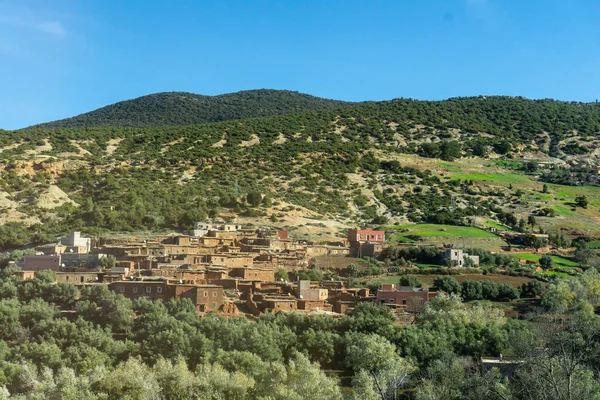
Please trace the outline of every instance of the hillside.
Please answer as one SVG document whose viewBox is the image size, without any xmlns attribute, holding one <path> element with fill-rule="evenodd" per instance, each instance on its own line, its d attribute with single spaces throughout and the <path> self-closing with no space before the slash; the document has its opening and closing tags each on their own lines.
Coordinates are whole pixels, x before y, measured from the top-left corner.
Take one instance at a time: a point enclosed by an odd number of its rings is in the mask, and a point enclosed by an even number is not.
<svg viewBox="0 0 600 400">
<path fill-rule="evenodd" d="M 296 113 L 305 111 L 337 108 L 354 104 L 345 102 L 325 99 L 291 91 L 262 89 L 245 91 L 214 96 L 206 96 L 183 92 L 169 92 L 153 94 L 126 101 L 121 102 L 70 118 L 57 121 L 40 124 L 36 127 L 76 127 L 119 126 L 142 127 L 170 125 L 186 125 Z"/>
<path fill-rule="evenodd" d="M 0 226 L 1 247 L 42 241 L 70 229 L 97 232 L 165 231 L 188 229 L 194 221 L 219 217 L 284 227 L 298 236 L 324 240 L 338 237 L 346 228 L 358 225 L 399 225 L 422 223 L 487 226 L 506 225 L 514 229 L 534 215 L 537 227 L 549 231 L 563 230 L 592 237 L 599 234 L 600 105 L 502 97 L 475 97 L 433 102 L 402 99 L 294 114 L 182 126 L 58 128 L 39 127 L 17 131 L 0 131 L 0 180 L 3 190 L 0 205 L 0 221 L 10 225 Z M 588 208 L 576 206 L 577 195 L 586 195 Z"/>
</svg>

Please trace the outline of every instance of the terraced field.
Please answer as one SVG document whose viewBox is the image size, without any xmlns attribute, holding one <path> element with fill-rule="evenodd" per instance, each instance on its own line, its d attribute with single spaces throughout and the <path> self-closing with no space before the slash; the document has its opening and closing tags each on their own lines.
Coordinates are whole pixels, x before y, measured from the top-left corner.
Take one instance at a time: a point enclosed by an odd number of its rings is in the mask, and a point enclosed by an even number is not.
<svg viewBox="0 0 600 400">
<path fill-rule="evenodd" d="M 578 263 L 568 258 L 557 256 L 551 256 L 551 258 L 555 267 L 562 268 L 575 268 L 580 267 Z M 542 256 L 541 254 L 525 253 L 521 253 L 517 254 L 512 254 L 513 257 L 521 259 L 538 263 Z"/>
</svg>

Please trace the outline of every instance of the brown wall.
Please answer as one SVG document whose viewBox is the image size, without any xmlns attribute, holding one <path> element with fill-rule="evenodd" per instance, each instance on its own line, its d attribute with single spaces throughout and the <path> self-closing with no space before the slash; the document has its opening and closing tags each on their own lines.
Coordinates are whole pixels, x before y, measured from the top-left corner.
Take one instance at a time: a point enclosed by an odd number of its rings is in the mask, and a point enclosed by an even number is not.
<svg viewBox="0 0 600 400">
<path fill-rule="evenodd" d="M 85 273 L 58 272 L 56 275 L 56 282 L 69 282 L 75 284 L 87 283 L 92 282 L 96 282 L 100 281 L 98 273 Z"/>
<path fill-rule="evenodd" d="M 379 290 L 377 293 L 377 302 L 384 304 L 405 305 L 409 303 L 410 299 L 414 298 L 421 299 L 424 303 L 429 301 L 429 295 L 427 291 L 419 292 L 405 291 L 407 292 L 399 291 L 387 291 Z"/>
<path fill-rule="evenodd" d="M 171 285 L 170 291 L 176 299 L 189 298 L 196 305 L 197 311 L 202 312 L 217 311 L 222 307 L 224 299 L 223 287 L 219 286 L 204 286 L 182 285 Z"/>
<path fill-rule="evenodd" d="M 271 269 L 266 269 L 244 268 L 234 268 L 230 270 L 229 275 L 232 277 L 238 277 L 243 279 L 258 280 L 268 282 L 273 282 L 275 279 L 275 271 Z"/>
<path fill-rule="evenodd" d="M 24 256 L 23 262 L 18 265 L 24 270 L 38 271 L 47 269 L 55 271 L 60 271 L 61 260 L 60 256 Z"/>
<path fill-rule="evenodd" d="M 147 297 L 153 299 L 159 299 L 163 300 L 168 298 L 166 293 L 167 285 L 166 281 L 155 282 L 155 281 L 120 281 L 109 284 L 109 288 L 119 294 L 121 294 L 132 300 L 139 297 Z"/>
</svg>

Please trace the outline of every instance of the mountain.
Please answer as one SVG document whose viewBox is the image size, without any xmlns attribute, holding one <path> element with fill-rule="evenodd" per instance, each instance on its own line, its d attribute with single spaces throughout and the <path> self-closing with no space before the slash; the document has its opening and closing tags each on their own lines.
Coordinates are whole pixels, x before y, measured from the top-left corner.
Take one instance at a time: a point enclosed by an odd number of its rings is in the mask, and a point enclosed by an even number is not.
<svg viewBox="0 0 600 400">
<path fill-rule="evenodd" d="M 238 92 L 214 96 L 207 96 L 183 92 L 166 92 L 153 94 L 117 103 L 86 113 L 71 118 L 40 124 L 35 127 L 83 127 L 106 126 L 123 126 L 140 127 L 174 125 L 186 125 L 297 113 L 306 111 L 338 108 L 356 104 L 354 103 L 325 99 L 293 91 L 263 89 Z"/>
<path fill-rule="evenodd" d="M 121 126 L 109 119 L 112 126 L 64 127 L 41 126 L 17 131 L 0 131 L 0 248 L 41 241 L 68 230 L 81 230 L 92 234 L 100 232 L 165 231 L 190 229 L 194 221 L 218 217 L 286 228 L 298 237 L 320 240 L 338 237 L 348 227 L 418 223 L 489 226 L 508 225 L 513 229 L 523 229 L 518 220 L 528 221 L 531 215 L 546 232 L 578 229 L 590 236 L 600 234 L 600 105 L 520 98 L 479 96 L 438 101 L 419 101 L 407 99 L 364 103 L 288 114 L 188 125 Z M 256 115 L 258 108 L 231 107 L 228 116 Z M 291 110 L 276 101 L 269 110 Z M 303 96 L 289 92 L 274 92 L 285 98 Z M 587 196 L 587 208 L 578 206 L 582 196 Z M 120 121 L 132 120 L 132 114 L 120 114 Z"/>
</svg>

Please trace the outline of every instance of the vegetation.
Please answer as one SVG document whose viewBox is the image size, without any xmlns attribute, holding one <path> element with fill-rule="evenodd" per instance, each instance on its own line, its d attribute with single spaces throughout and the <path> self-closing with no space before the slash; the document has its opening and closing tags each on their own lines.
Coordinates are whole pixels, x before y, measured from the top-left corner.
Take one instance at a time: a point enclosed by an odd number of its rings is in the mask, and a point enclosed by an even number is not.
<svg viewBox="0 0 600 400">
<path fill-rule="evenodd" d="M 150 127 L 164 125 L 188 125 L 229 120 L 252 118 L 295 113 L 311 110 L 337 108 L 353 105 L 353 103 L 324 99 L 296 92 L 283 90 L 266 90 L 251 90 L 214 96 L 206 96 L 182 92 L 168 92 L 149 95 L 111 105 L 74 117 L 38 125 L 40 127 L 57 127 L 68 128 L 75 127 L 120 126 Z"/>
<path fill-rule="evenodd" d="M 546 190 L 531 191 L 540 167 L 534 163 L 510 161 L 521 150 L 561 157 L 562 141 L 572 132 L 577 132 L 579 146 L 584 149 L 599 130 L 600 110 L 596 104 L 579 104 L 500 97 L 455 98 L 435 103 L 402 99 L 390 101 L 354 104 L 339 103 L 285 91 L 250 91 L 212 97 L 175 93 L 153 95 L 118 104 L 72 119 L 17 131 L 0 131 L 0 183 L 7 194 L 7 209 L 0 209 L 0 218 L 13 223 L 2 248 L 39 243 L 76 228 L 91 234 L 109 231 L 159 231 L 188 229 L 194 221 L 227 213 L 257 218 L 268 217 L 274 223 L 284 223 L 285 208 L 271 209 L 274 202 L 282 202 L 349 225 L 385 225 L 403 216 L 424 228 L 399 226 L 394 240 L 413 241 L 412 235 L 421 237 L 458 236 L 467 238 L 494 237 L 493 233 L 470 227 L 475 218 L 484 218 L 517 230 L 528 228 L 518 222 L 534 213 L 516 215 L 513 210 L 530 202 L 530 196 L 550 203 L 535 214 L 536 227 L 551 223 L 541 217 L 556 215 L 580 216 L 584 208 L 572 208 L 579 199 L 588 199 L 587 211 L 596 212 L 600 188 L 546 184 Z M 493 162 L 495 167 L 509 168 L 512 172 L 480 172 L 456 168 L 448 175 L 423 167 L 416 168 L 400 162 L 406 154 L 442 158 L 447 166 L 467 156 L 486 157 L 495 152 L 504 158 Z M 65 198 L 50 204 L 41 201 L 56 186 L 65 193 Z M 497 184 L 518 186 L 510 194 Z M 547 135 L 555 146 L 541 146 Z M 485 180 L 495 185 L 481 185 Z"/>
<path fill-rule="evenodd" d="M 293 314 L 264 315 L 254 322 L 241 318 L 224 318 L 214 315 L 199 319 L 190 301 L 155 302 L 142 298 L 132 302 L 100 286 L 83 289 L 80 294 L 70 283 L 53 284 L 51 274 L 40 273 L 35 280 L 19 282 L 10 276 L 12 269 L 1 270 L 0 343 L 3 349 L 0 361 L 0 396 L 15 398 L 99 399 L 104 398 L 209 398 L 342 399 L 340 381 L 325 370 L 343 371 L 353 378 L 346 383 L 353 398 L 389 399 L 398 397 L 405 389 L 412 388 L 417 398 L 463 398 L 481 399 L 480 394 L 501 390 L 517 399 L 544 399 L 545 386 L 532 386 L 531 376 L 556 375 L 555 390 L 595 396 L 600 392 L 600 384 L 593 375 L 600 343 L 595 333 L 600 329 L 600 319 L 589 306 L 600 303 L 597 290 L 600 276 L 594 269 L 571 281 L 553 284 L 544 292 L 539 283 L 525 286 L 520 293 L 542 295 L 541 303 L 546 311 L 530 325 L 522 321 L 505 319 L 501 310 L 482 304 L 464 304 L 458 296 L 440 294 L 419 313 L 415 324 L 399 327 L 388 310 L 374 304 L 362 303 L 342 318 Z M 502 285 L 466 281 L 460 286 L 450 276 L 436 279 L 436 286 L 470 299 L 501 298 Z M 508 381 L 493 372 L 483 375 L 472 365 L 480 356 L 501 354 L 524 361 L 514 380 Z M 555 312 L 575 312 L 567 324 L 555 324 L 552 319 Z"/>
</svg>

